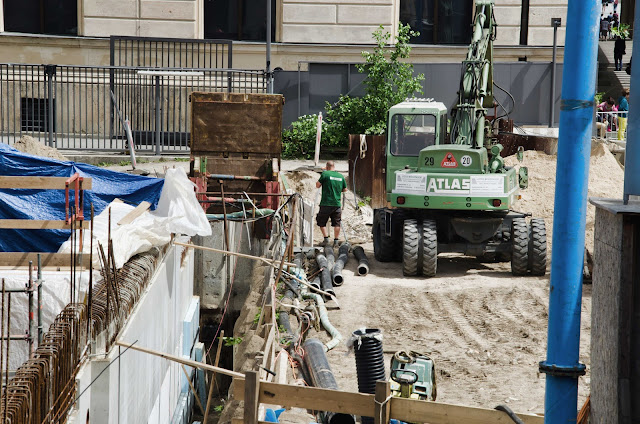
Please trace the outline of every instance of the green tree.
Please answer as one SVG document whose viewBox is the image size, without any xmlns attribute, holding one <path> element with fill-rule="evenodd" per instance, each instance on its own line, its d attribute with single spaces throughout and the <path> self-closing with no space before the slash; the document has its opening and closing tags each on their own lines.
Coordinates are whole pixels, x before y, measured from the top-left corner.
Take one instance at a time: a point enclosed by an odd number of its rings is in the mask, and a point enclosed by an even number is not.
<svg viewBox="0 0 640 424">
<path fill-rule="evenodd" d="M 408 26 L 400 23 L 398 34 L 393 45 L 389 45 L 393 35 L 385 31 L 382 25 L 372 34 L 376 45 L 372 52 L 365 51 L 361 53 L 366 62 L 357 66 L 358 71 L 367 75 L 364 81 L 365 93 L 364 97 L 353 97 L 343 94 L 335 104 L 326 104 L 323 124 L 322 146 L 348 147 L 348 134 L 382 134 L 386 132 L 388 108 L 422 92 L 421 82 L 425 79 L 423 74 L 413 76 L 413 65 L 402 60 L 408 59 L 411 51 L 410 38 L 419 35 Z M 283 157 L 308 156 L 313 153 L 315 143 L 317 115 L 306 115 L 301 117 L 283 132 Z"/>
</svg>

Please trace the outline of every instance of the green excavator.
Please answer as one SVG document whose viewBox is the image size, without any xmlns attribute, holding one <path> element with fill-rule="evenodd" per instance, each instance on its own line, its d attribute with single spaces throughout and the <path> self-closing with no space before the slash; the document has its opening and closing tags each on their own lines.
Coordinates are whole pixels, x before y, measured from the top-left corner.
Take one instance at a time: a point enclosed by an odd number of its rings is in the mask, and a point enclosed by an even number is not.
<svg viewBox="0 0 640 424">
<path fill-rule="evenodd" d="M 496 108 L 493 93 L 493 43 L 495 36 L 494 0 L 476 0 L 472 39 L 463 64 L 457 104 L 449 116 L 443 103 L 428 99 L 409 99 L 390 108 L 386 145 L 386 207 L 374 210 L 373 233 L 375 258 L 380 261 L 402 261 L 404 275 L 432 277 L 436 275 L 438 253 L 457 252 L 487 261 L 511 261 L 512 275 L 545 275 L 547 263 L 546 230 L 544 220 L 513 210 L 515 202 L 520 198 L 519 192 L 528 186 L 528 170 L 525 166 L 507 167 L 501 155 L 503 147 L 497 140 L 498 119 L 487 116 L 487 111 Z M 518 147 L 518 159 L 522 161 L 523 149 Z"/>
</svg>

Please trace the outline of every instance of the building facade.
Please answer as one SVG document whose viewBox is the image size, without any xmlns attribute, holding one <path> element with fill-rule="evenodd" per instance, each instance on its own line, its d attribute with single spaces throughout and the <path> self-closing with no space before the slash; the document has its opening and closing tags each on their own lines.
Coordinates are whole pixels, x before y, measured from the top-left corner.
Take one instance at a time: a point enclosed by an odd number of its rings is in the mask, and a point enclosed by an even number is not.
<svg viewBox="0 0 640 424">
<path fill-rule="evenodd" d="M 0 62 L 109 65 L 109 46 L 105 37 L 116 35 L 150 37 L 234 39 L 234 67 L 256 69 L 265 67 L 266 18 L 267 0 L 68 0 L 6 0 L 0 4 L 1 19 Z M 294 71 L 301 62 L 360 62 L 361 47 L 372 44 L 371 33 L 381 25 L 393 34 L 397 34 L 399 21 L 408 24 L 421 34 L 411 40 L 415 46 L 411 56 L 414 62 L 458 62 L 465 54 L 470 37 L 474 0 L 271 0 L 272 30 L 272 66 Z M 495 15 L 498 25 L 495 60 L 550 61 L 553 38 L 552 18 L 562 18 L 562 25 L 558 31 L 558 46 L 564 45 L 564 28 L 568 0 L 496 0 Z"/>
</svg>

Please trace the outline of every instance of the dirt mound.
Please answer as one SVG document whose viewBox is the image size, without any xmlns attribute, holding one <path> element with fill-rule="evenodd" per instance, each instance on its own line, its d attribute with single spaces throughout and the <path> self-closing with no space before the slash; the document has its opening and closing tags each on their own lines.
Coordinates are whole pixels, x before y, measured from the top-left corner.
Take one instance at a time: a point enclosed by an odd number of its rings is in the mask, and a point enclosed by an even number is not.
<svg viewBox="0 0 640 424">
<path fill-rule="evenodd" d="M 370 241 L 372 237 L 371 232 L 371 228 L 368 224 L 372 223 L 373 212 L 370 206 L 366 205 L 364 201 L 357 196 L 355 201 L 353 192 L 349 190 L 345 193 L 345 200 L 342 212 L 342 226 L 347 238 L 350 243 L 364 243 Z M 289 184 L 289 188 L 301 194 L 303 198 L 310 202 L 315 203 L 314 218 L 314 242 L 318 242 L 322 241 L 320 230 L 315 223 L 315 216 L 319 210 L 320 194 L 320 189 L 316 189 L 315 184 L 319 178 L 319 173 L 307 170 L 298 170 L 285 173 Z M 360 207 L 356 207 L 359 203 Z"/>
<path fill-rule="evenodd" d="M 21 152 L 37 156 L 59 160 L 64 161 L 69 160 L 64 156 L 56 149 L 45 145 L 31 136 L 24 135 L 12 146 Z"/>
<path fill-rule="evenodd" d="M 551 243 L 551 234 L 553 226 L 553 219 L 557 156 L 537 151 L 526 151 L 523 165 L 529 167 L 529 188 L 521 191 L 522 199 L 516 205 L 517 210 L 532 213 L 534 217 L 545 217 L 549 247 Z M 619 163 L 604 144 L 595 142 L 592 146 L 589 174 L 588 197 L 622 198 L 624 173 Z M 589 251 L 593 252 L 594 236 L 595 207 L 588 203 L 587 211 L 585 243 Z M 505 159 L 506 165 L 513 166 L 518 164 L 514 155 Z"/>
</svg>

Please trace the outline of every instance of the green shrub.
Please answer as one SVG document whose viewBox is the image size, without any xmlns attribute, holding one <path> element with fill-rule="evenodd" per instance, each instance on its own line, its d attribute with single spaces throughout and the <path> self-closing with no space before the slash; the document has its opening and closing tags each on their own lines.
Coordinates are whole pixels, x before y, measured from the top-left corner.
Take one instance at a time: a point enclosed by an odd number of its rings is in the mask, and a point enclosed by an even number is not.
<svg viewBox="0 0 640 424">
<path fill-rule="evenodd" d="M 418 93 L 422 94 L 421 83 L 424 78 L 423 73 L 413 77 L 413 65 L 400 60 L 408 58 L 411 50 L 409 43 L 410 38 L 419 34 L 411 30 L 409 26 L 400 23 L 395 45 L 388 46 L 392 36 L 381 25 L 373 34 L 376 46 L 372 52 L 363 51 L 362 55 L 366 62 L 357 66 L 358 71 L 367 74 L 364 83 L 366 88 L 364 97 L 351 97 L 343 94 L 335 104 L 326 103 L 321 143 L 323 147 L 332 146 L 344 148 L 348 147 L 348 134 L 385 134 L 387 124 L 387 113 L 390 107 Z M 317 115 L 303 115 L 283 132 L 283 157 L 312 157 L 315 149 Z"/>
</svg>

